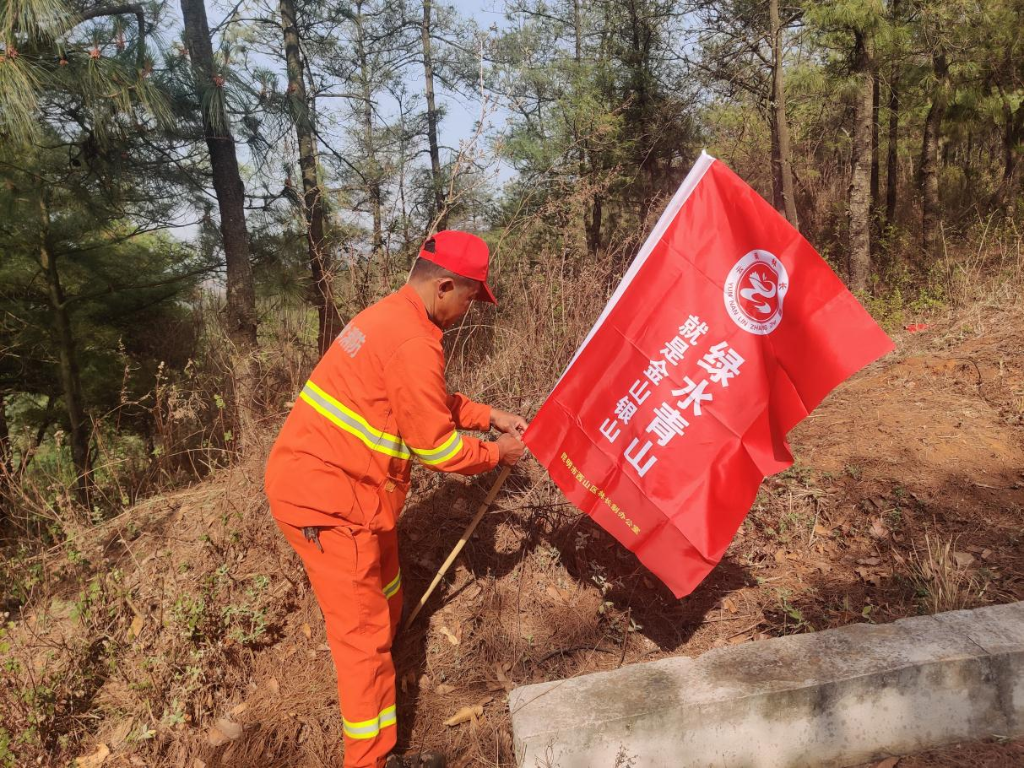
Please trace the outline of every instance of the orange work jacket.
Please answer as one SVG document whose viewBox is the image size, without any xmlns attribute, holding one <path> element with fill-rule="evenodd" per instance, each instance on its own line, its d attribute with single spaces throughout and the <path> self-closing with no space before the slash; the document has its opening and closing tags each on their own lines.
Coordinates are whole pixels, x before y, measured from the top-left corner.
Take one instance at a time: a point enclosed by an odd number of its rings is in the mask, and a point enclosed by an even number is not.
<svg viewBox="0 0 1024 768">
<path fill-rule="evenodd" d="M 409 487 L 412 459 L 434 470 L 472 475 L 494 468 L 498 462 L 497 444 L 461 434 L 458 429 L 488 430 L 491 408 L 457 393 L 449 395 L 445 383 L 441 330 L 429 320 L 423 302 L 413 288 L 408 285 L 359 313 L 339 335 L 313 371 L 293 407 L 271 451 L 266 468 L 265 489 L 275 518 L 297 527 L 349 524 L 382 531 L 393 528 Z"/>
</svg>

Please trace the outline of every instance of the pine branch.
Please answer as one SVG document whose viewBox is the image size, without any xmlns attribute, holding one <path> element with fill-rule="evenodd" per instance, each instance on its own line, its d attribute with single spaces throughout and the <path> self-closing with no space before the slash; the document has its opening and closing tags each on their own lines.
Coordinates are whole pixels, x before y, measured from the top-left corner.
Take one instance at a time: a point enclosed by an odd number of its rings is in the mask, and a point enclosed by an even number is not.
<svg viewBox="0 0 1024 768">
<path fill-rule="evenodd" d="M 75 17 L 70 26 L 76 26 L 87 21 L 97 18 L 129 14 L 136 15 L 138 26 L 137 66 L 141 69 L 145 67 L 145 40 L 147 31 L 144 8 L 139 4 L 128 4 L 106 8 L 97 8 L 82 12 Z"/>
</svg>

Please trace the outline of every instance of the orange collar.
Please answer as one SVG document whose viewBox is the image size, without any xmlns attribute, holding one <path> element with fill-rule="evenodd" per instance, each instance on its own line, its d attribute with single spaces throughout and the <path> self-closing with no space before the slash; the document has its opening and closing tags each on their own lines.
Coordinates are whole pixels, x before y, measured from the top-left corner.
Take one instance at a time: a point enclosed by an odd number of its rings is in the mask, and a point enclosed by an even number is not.
<svg viewBox="0 0 1024 768">
<path fill-rule="evenodd" d="M 443 335 L 443 331 L 431 321 L 427 313 L 424 303 L 419 295 L 412 286 L 407 283 L 396 293 L 405 299 L 415 308 L 415 312 L 422 325 L 429 330 L 439 341 Z"/>
</svg>

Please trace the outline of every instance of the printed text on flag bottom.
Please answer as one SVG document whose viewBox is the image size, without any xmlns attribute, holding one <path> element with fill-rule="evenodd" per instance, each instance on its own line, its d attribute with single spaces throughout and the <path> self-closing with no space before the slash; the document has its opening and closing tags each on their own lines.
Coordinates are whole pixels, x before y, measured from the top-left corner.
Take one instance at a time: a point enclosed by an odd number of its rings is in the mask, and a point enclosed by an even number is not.
<svg viewBox="0 0 1024 768">
<path fill-rule="evenodd" d="M 627 527 L 636 535 L 640 535 L 640 528 L 628 517 L 625 514 L 617 504 L 613 503 L 608 495 L 601 489 L 584 476 L 581 472 L 564 451 L 561 455 L 561 459 L 569 469 L 574 478 L 587 490 L 603 501 L 620 520 L 624 521 Z"/>
</svg>

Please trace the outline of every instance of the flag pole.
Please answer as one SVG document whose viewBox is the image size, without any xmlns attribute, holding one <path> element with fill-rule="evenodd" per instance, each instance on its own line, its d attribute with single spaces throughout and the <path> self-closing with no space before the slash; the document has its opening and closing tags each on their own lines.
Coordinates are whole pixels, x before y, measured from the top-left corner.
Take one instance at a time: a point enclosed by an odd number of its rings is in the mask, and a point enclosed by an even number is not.
<svg viewBox="0 0 1024 768">
<path fill-rule="evenodd" d="M 410 627 L 420 611 L 451 565 L 465 546 L 477 526 L 492 503 L 511 472 L 512 466 L 505 466 L 498 476 L 476 514 L 443 564 L 405 623 L 406 628 Z"/>
</svg>

